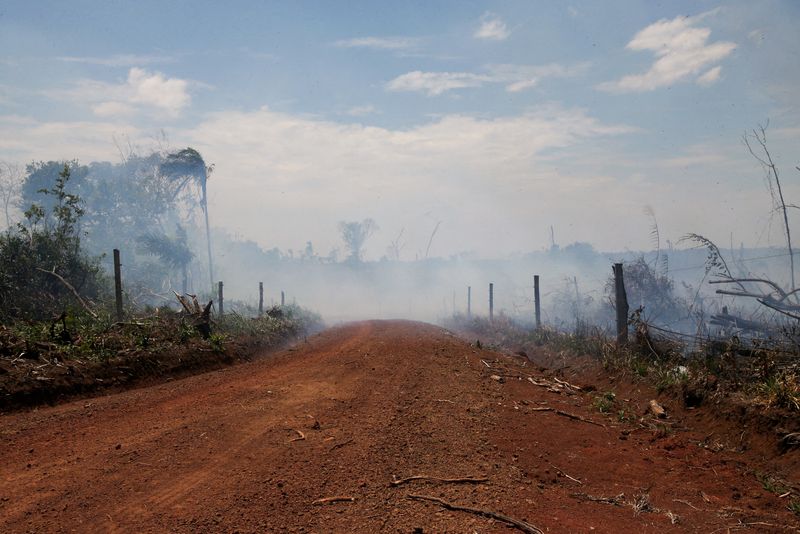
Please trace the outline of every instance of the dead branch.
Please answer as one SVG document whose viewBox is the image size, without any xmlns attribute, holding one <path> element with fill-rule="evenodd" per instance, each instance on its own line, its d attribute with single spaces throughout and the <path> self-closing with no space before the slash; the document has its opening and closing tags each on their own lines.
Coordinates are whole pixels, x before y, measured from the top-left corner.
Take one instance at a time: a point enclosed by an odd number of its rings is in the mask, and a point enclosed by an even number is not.
<svg viewBox="0 0 800 534">
<path fill-rule="evenodd" d="M 194 315 L 196 312 L 190 307 L 190 303 L 187 298 L 182 295 L 178 294 L 174 289 L 173 292 L 185 311 L 190 315 Z"/>
<path fill-rule="evenodd" d="M 800 320 L 800 315 L 795 314 L 790 312 L 789 309 L 794 310 L 800 310 L 800 307 L 793 306 L 789 308 L 776 306 L 771 299 L 766 298 L 764 299 L 757 299 L 759 303 L 784 315 L 797 320 Z"/>
<path fill-rule="evenodd" d="M 578 415 L 573 414 L 559 410 L 554 410 L 555 413 L 562 416 L 575 420 L 606 428 L 604 424 L 596 422 Z"/>
<path fill-rule="evenodd" d="M 316 500 L 312 502 L 312 505 L 320 505 L 333 503 L 340 502 L 354 502 L 356 498 L 349 496 L 335 496 L 333 497 L 321 498 Z"/>
<path fill-rule="evenodd" d="M 550 464 L 558 473 L 567 478 L 579 484 L 580 485 L 582 485 L 582 482 L 578 479 L 571 476 L 553 464 Z"/>
<path fill-rule="evenodd" d="M 549 407 L 536 407 L 531 409 L 531 411 L 548 411 L 556 413 L 558 415 L 566 417 L 575 420 L 583 422 L 602 427 L 603 428 L 607 428 L 604 424 L 596 422 L 578 415 L 567 412 Z"/>
<path fill-rule="evenodd" d="M 796 289 L 795 278 L 794 259 L 794 255 L 789 222 L 787 206 L 784 197 L 777 167 L 767 146 L 766 130 L 768 123 L 765 125 L 759 125 L 758 129 L 753 129 L 750 137 L 746 132 L 743 137 L 743 141 L 751 155 L 761 164 L 765 171 L 770 191 L 773 200 L 781 209 L 783 217 L 784 227 L 789 255 L 791 286 L 792 290 Z M 763 155 L 762 157 L 754 150 L 750 143 L 749 137 L 755 140 L 758 144 Z M 777 200 L 775 193 L 777 189 Z"/>
<path fill-rule="evenodd" d="M 750 283 L 761 283 L 766 284 L 770 286 L 776 290 L 781 296 L 781 300 L 784 300 L 788 295 L 783 289 L 774 282 L 766 279 L 756 278 L 733 278 L 729 279 L 715 280 L 711 280 L 707 283 L 712 284 L 741 283 L 749 282 Z"/>
<path fill-rule="evenodd" d="M 442 478 L 423 475 L 416 475 L 400 479 L 393 479 L 390 486 L 398 486 L 405 483 L 416 480 L 428 480 L 441 483 L 474 483 L 472 484 L 488 482 L 488 478 L 465 477 L 457 478 Z"/>
<path fill-rule="evenodd" d="M 494 519 L 513 526 L 522 531 L 531 534 L 543 534 L 543 531 L 530 523 L 512 518 L 504 514 L 487 510 L 458 505 L 443 500 L 436 497 L 422 495 L 410 494 L 406 497 L 413 500 L 429 501 L 433 502 L 446 509 L 457 511 L 461 511 Z"/>
<path fill-rule="evenodd" d="M 613 497 L 598 497 L 594 496 L 584 493 L 575 493 L 570 495 L 579 499 L 606 504 L 614 505 L 615 506 L 621 506 L 624 502 L 625 496 L 624 492 Z"/>
<path fill-rule="evenodd" d="M 353 439 L 349 439 L 349 440 L 336 444 L 329 449 L 329 453 L 337 449 L 345 446 L 353 442 L 354 441 Z"/>
<path fill-rule="evenodd" d="M 756 298 L 765 298 L 766 295 L 744 291 L 737 291 L 723 290 L 719 289 L 714 292 L 717 294 L 734 296 L 738 296 Z"/>
<path fill-rule="evenodd" d="M 84 309 L 88 313 L 95 319 L 99 318 L 96 313 L 92 311 L 88 305 L 73 286 L 65 279 L 61 276 L 55 272 L 55 268 L 51 271 L 50 271 L 37 267 L 36 269 L 41 272 L 49 274 L 57 278 L 65 287 L 71 291 L 80 304 Z"/>
<path fill-rule="evenodd" d="M 745 330 L 760 332 L 766 332 L 772 329 L 768 325 L 745 319 L 726 313 L 711 315 L 710 324 L 721 326 L 731 326 Z"/>
<path fill-rule="evenodd" d="M 302 431 L 295 429 L 290 429 L 292 430 L 298 434 L 298 437 L 293 438 L 289 440 L 289 442 L 293 442 L 297 441 L 304 440 L 306 439 L 305 435 Z"/>
<path fill-rule="evenodd" d="M 576 386 L 560 379 L 556 377 L 553 377 L 554 381 L 562 385 L 575 390 L 580 391 L 582 390 L 582 388 L 578 386 Z"/>
<path fill-rule="evenodd" d="M 575 394 L 568 386 L 557 383 L 550 382 L 546 380 L 535 380 L 531 377 L 527 377 L 527 380 L 534 385 L 546 388 L 550 392 L 561 394 L 561 393 L 565 393 L 569 395 Z"/>
<path fill-rule="evenodd" d="M 437 222 L 430 236 L 427 246 L 425 255 L 425 259 L 427 259 L 434 238 L 440 226 L 442 221 L 437 221 Z"/>
</svg>

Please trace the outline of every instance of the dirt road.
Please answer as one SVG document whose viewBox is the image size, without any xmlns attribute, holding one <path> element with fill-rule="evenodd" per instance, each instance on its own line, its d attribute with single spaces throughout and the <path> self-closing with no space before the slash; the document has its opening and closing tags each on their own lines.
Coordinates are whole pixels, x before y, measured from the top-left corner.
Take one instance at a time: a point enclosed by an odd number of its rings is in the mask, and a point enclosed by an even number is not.
<svg viewBox="0 0 800 534">
<path fill-rule="evenodd" d="M 701 433 L 682 429 L 660 432 L 598 412 L 597 393 L 575 391 L 548 378 L 523 359 L 473 347 L 438 327 L 408 322 L 366 322 L 328 330 L 291 349 L 243 365 L 138 390 L 0 417 L 0 532 L 515 532 L 507 523 L 468 511 L 445 509 L 435 502 L 409 499 L 409 494 L 432 496 L 454 504 L 503 514 L 549 532 L 795 532 L 796 516 L 786 509 L 787 501 L 766 490 L 735 453 L 700 447 Z M 417 475 L 442 478 L 478 478 L 485 482 L 391 481 Z M 316 500 L 343 496 L 354 500 L 315 504 Z"/>
</svg>

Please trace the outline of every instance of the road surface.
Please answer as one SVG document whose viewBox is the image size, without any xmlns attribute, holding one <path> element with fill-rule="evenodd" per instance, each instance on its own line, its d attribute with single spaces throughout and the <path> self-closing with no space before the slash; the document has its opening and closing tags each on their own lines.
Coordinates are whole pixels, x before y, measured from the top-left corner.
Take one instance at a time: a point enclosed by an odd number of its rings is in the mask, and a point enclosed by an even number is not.
<svg viewBox="0 0 800 534">
<path fill-rule="evenodd" d="M 734 453 L 698 446 L 702 433 L 687 429 L 667 430 L 599 412 L 596 392 L 572 390 L 524 359 L 476 347 L 437 327 L 404 321 L 377 321 L 352 324 L 325 331 L 292 348 L 241 365 L 154 386 L 0 417 L 0 532 L 479 532 L 514 532 L 520 529 L 476 510 L 501 514 L 547 532 L 793 532 L 797 524 L 785 501 L 764 488 Z M 411 494 L 431 497 L 474 510 L 446 509 L 436 502 L 409 498 Z M 430 476 L 393 485 L 392 480 Z M 445 482 L 435 479 L 479 479 Z"/>
</svg>

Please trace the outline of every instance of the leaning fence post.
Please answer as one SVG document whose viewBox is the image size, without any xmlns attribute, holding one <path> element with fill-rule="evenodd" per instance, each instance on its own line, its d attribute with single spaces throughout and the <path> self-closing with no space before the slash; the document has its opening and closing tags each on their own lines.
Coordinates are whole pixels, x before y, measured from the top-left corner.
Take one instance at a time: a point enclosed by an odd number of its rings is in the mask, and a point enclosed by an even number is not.
<svg viewBox="0 0 800 534">
<path fill-rule="evenodd" d="M 219 315 L 221 318 L 224 312 L 223 295 L 223 282 L 219 280 L 218 285 L 218 293 Z"/>
<path fill-rule="evenodd" d="M 615 263 L 612 268 L 614 274 L 615 284 L 616 319 L 617 325 L 617 343 L 621 345 L 627 343 L 628 339 L 628 316 L 629 308 L 624 284 L 623 271 L 623 263 Z"/>
<path fill-rule="evenodd" d="M 283 290 L 281 292 L 281 306 L 284 306 L 285 304 L 285 294 Z"/>
<path fill-rule="evenodd" d="M 541 317 L 540 296 L 539 275 L 534 275 L 534 296 L 535 318 L 535 325 L 538 330 L 541 326 Z"/>
<path fill-rule="evenodd" d="M 493 320 L 493 310 L 494 306 L 493 291 L 493 283 L 489 283 L 489 318 L 491 323 Z"/>
<path fill-rule="evenodd" d="M 259 300 L 258 311 L 259 317 L 263 315 L 263 282 L 259 282 Z"/>
<path fill-rule="evenodd" d="M 471 286 L 468 286 L 467 291 L 467 318 L 470 319 L 471 317 Z"/>
<path fill-rule="evenodd" d="M 121 270 L 120 251 L 117 249 L 113 249 L 114 274 L 115 282 L 115 290 L 116 312 L 117 320 L 121 322 L 123 319 L 122 285 L 121 278 Z"/>
</svg>

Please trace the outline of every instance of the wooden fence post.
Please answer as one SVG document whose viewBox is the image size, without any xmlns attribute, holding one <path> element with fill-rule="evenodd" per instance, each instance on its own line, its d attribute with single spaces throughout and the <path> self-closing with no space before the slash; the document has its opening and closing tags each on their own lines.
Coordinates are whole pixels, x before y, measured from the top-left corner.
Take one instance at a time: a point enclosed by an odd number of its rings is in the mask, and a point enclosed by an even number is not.
<svg viewBox="0 0 800 534">
<path fill-rule="evenodd" d="M 537 330 L 541 327 L 541 318 L 540 295 L 540 280 L 539 275 L 534 275 L 534 296 L 535 318 L 535 324 Z"/>
<path fill-rule="evenodd" d="M 123 319 L 122 285 L 121 278 L 121 270 L 120 251 L 117 249 L 113 249 L 114 274 L 115 280 L 115 290 L 116 312 L 117 319 L 120 323 Z"/>
<path fill-rule="evenodd" d="M 623 271 L 623 263 L 615 263 L 612 268 L 614 274 L 615 284 L 616 319 L 617 327 L 617 343 L 620 345 L 627 343 L 628 339 L 628 316 L 629 308 L 624 284 Z"/>
<path fill-rule="evenodd" d="M 471 286 L 468 286 L 467 291 L 467 318 L 471 320 Z"/>
<path fill-rule="evenodd" d="M 493 320 L 494 298 L 493 297 L 493 283 L 489 283 L 489 317 L 491 323 Z"/>
<path fill-rule="evenodd" d="M 263 287 L 263 282 L 259 282 L 259 298 L 258 313 L 260 318 L 263 314 L 263 298 L 264 294 Z"/>
<path fill-rule="evenodd" d="M 281 292 L 281 306 L 284 306 L 285 304 L 285 294 L 283 290 Z"/>
<path fill-rule="evenodd" d="M 219 316 L 222 317 L 224 312 L 223 288 L 223 282 L 219 280 L 218 285 L 218 306 Z"/>
</svg>

